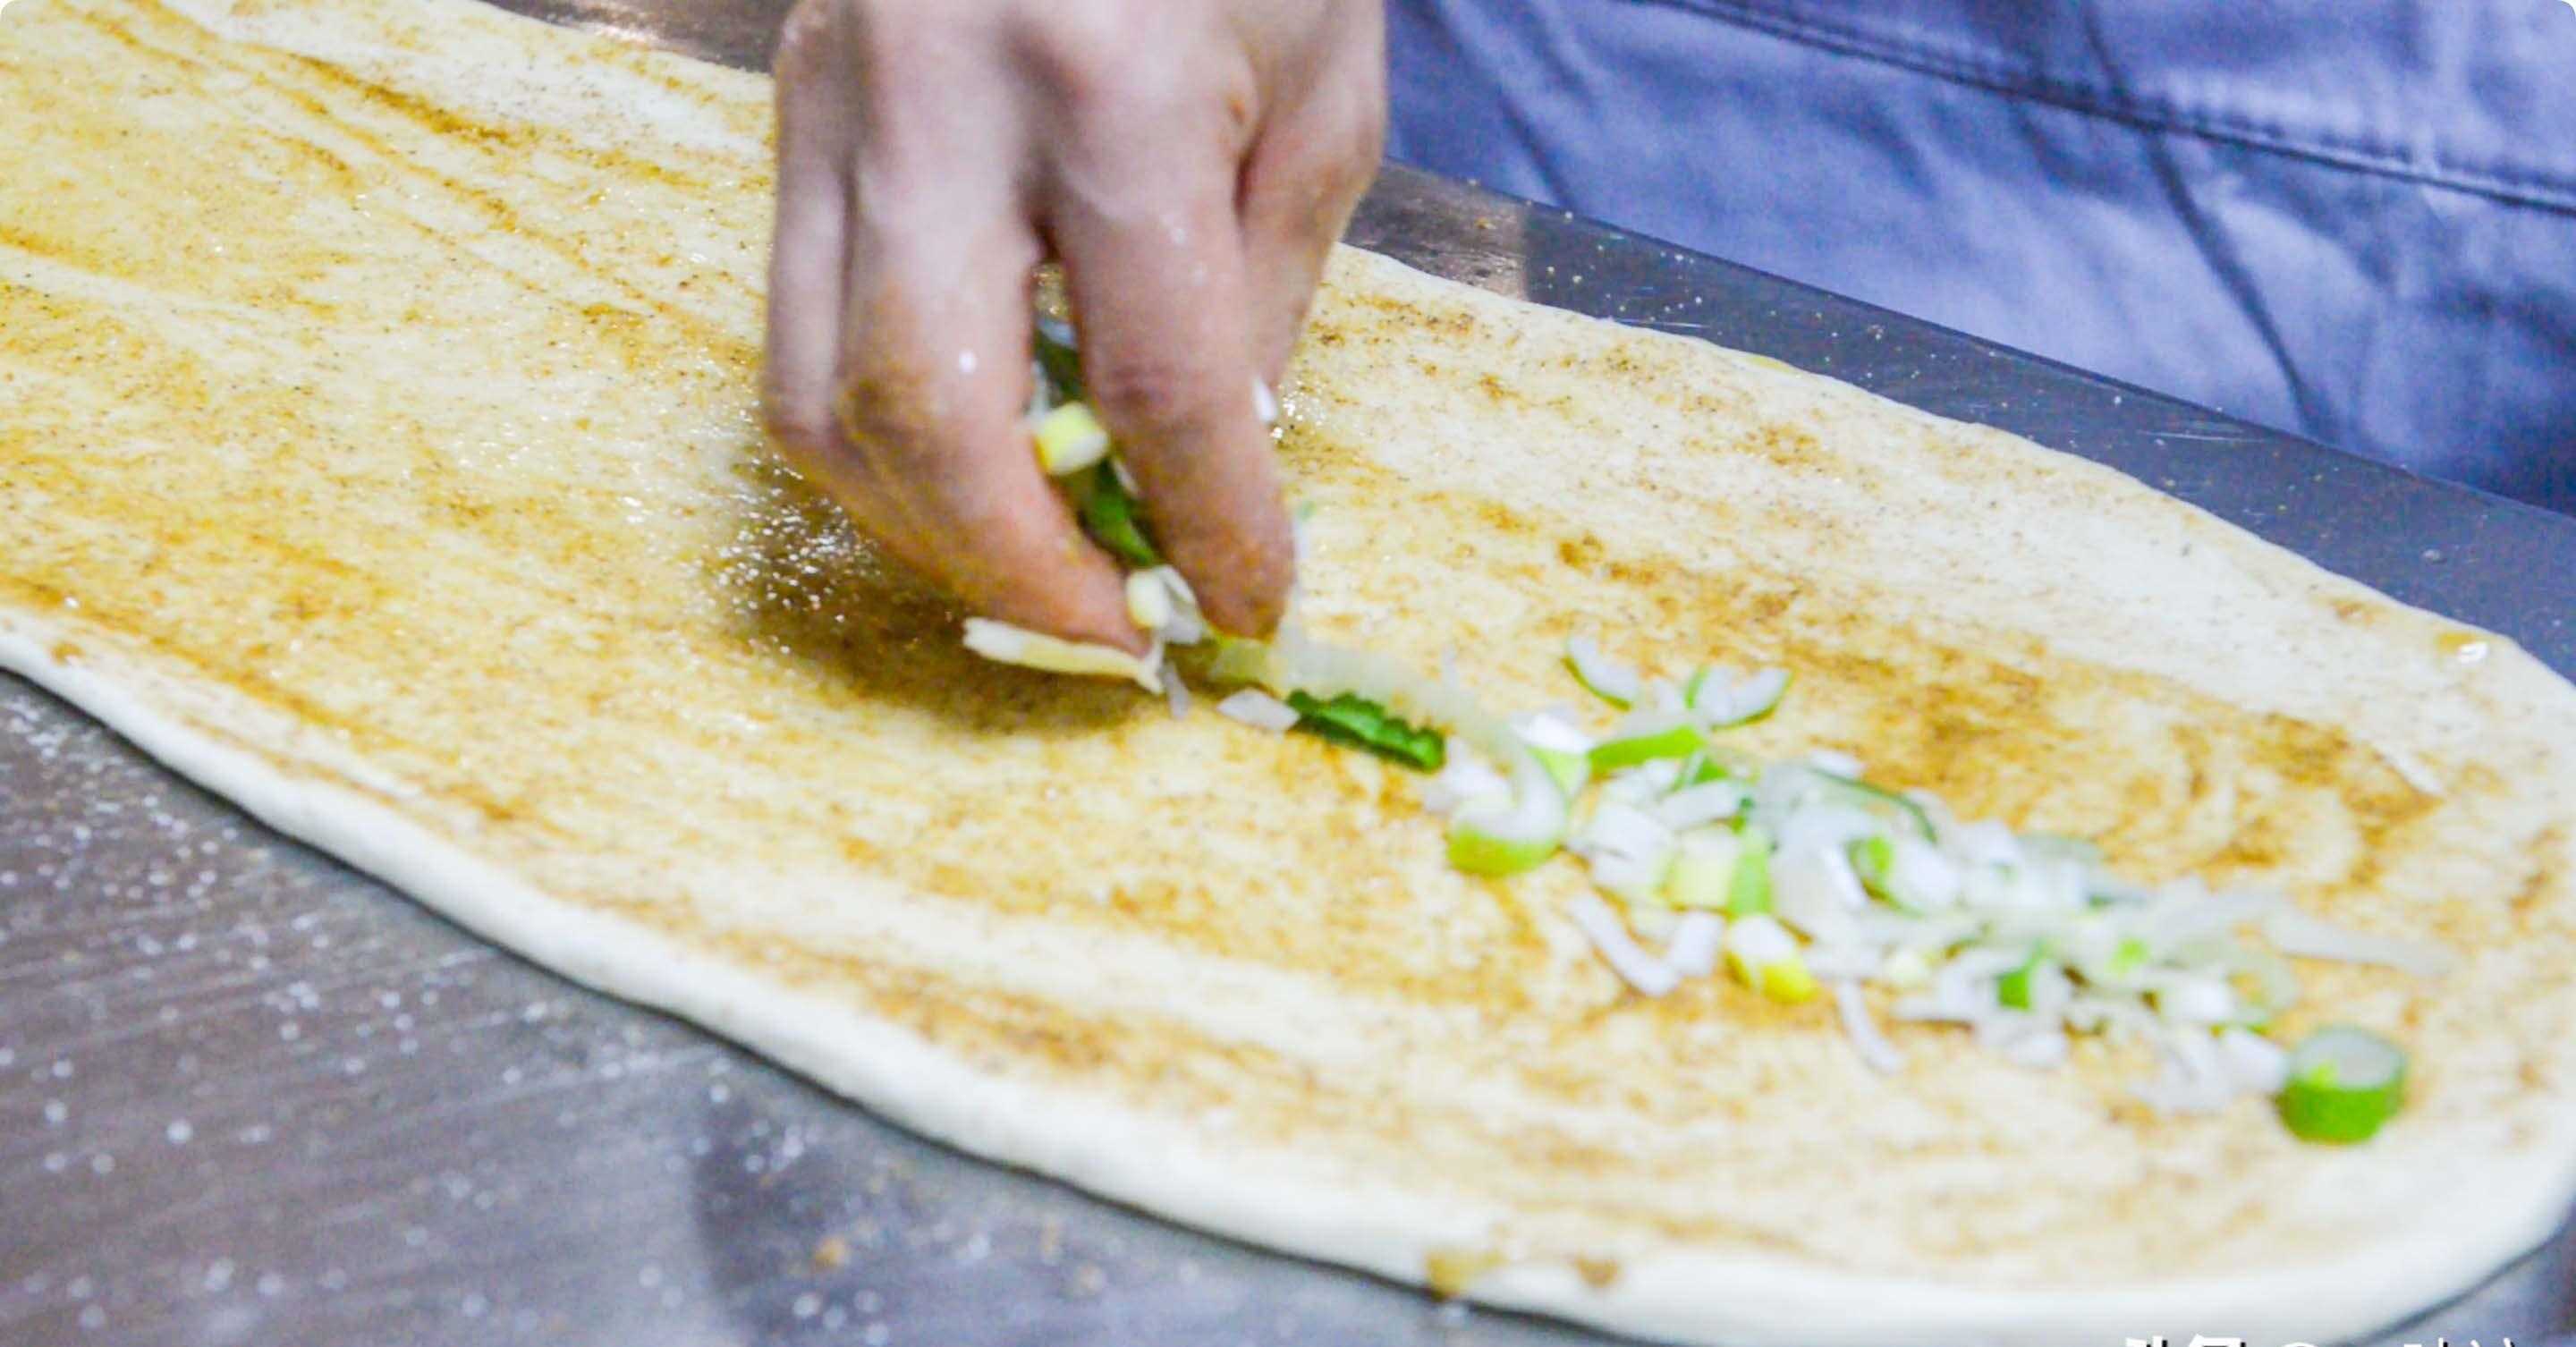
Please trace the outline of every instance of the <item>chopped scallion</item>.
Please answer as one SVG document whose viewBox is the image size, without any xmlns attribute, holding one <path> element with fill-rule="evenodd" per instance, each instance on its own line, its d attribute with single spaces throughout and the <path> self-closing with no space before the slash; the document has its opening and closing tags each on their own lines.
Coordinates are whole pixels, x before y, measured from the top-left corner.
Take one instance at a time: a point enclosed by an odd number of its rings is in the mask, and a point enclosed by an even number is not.
<svg viewBox="0 0 2576 1347">
<path fill-rule="evenodd" d="M 1066 326 L 1060 333 L 1054 329 L 1060 325 L 1041 320 L 1036 326 L 1033 336 L 1034 353 L 1038 363 L 1059 395 L 1059 401 L 1070 402 L 1081 400 L 1085 392 L 1078 353 L 1072 340 L 1072 330 Z"/>
<path fill-rule="evenodd" d="M 1685 718 L 1676 718 L 1665 724 L 1648 726 L 1603 741 L 1591 750 L 1590 763 L 1594 769 L 1606 772 L 1664 758 L 1685 758 L 1703 749 L 1706 743 L 1705 734 L 1697 724 Z"/>
<path fill-rule="evenodd" d="M 1051 477 L 1066 476 L 1100 463 L 1110 451 L 1110 436 L 1087 403 L 1073 402 L 1058 406 L 1037 420 L 1032 433 L 1042 471 Z"/>
<path fill-rule="evenodd" d="M 1113 461 L 1102 461 L 1092 471 L 1078 507 L 1082 526 L 1095 542 L 1132 568 L 1149 568 L 1161 565 L 1163 560 L 1145 533 L 1141 504 L 1119 478 Z"/>
<path fill-rule="evenodd" d="M 2020 965 L 2001 975 L 1997 984 L 1997 999 L 1999 1004 L 2010 1009 L 2027 1011 L 2033 1008 L 2032 990 L 2034 979 L 2046 958 L 2045 947 L 2035 946 Z"/>
<path fill-rule="evenodd" d="M 1739 917 L 1771 914 L 1773 907 L 1771 872 L 1772 839 L 1763 827 L 1748 824 L 1740 832 L 1742 845 L 1728 890 L 1727 909 L 1729 915 Z"/>
<path fill-rule="evenodd" d="M 2404 1052 L 2392 1042 L 2370 1031 L 2348 1026 L 2331 1026 L 2315 1031 L 2291 1053 L 2288 1080 L 2276 1104 L 2287 1129 L 2304 1141 L 2349 1145 L 2370 1139 L 2402 1108 L 2408 1069 Z"/>
<path fill-rule="evenodd" d="M 1446 758 L 1444 739 L 1436 730 L 1414 726 L 1367 699 L 1346 692 L 1324 701 L 1302 691 L 1291 691 L 1285 701 L 1300 715 L 1295 728 L 1331 741 L 1362 749 L 1420 771 L 1438 771 Z"/>
</svg>

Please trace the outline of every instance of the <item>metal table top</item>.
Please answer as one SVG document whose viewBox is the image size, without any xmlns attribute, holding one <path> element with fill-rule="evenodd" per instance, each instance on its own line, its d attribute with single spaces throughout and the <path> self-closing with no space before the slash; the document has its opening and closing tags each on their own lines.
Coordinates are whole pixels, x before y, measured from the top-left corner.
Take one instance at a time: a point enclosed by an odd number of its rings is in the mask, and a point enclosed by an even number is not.
<svg viewBox="0 0 2576 1347">
<path fill-rule="evenodd" d="M 1438 1307 L 1417 1292 L 1193 1234 L 916 1139 L 685 1025 L 581 991 L 468 937 L 375 882 L 265 831 L 27 684 L 0 677 L 0 1344 L 768 1344 L 1389 1344 L 1520 1347 L 1606 1340 L 1519 1317 Z M 1354 226 L 1354 239 L 1432 270 L 1567 307 L 1705 336 L 2101 460 L 2402 598 L 2511 634 L 2563 672 L 2576 673 L 2576 521 L 2425 481 L 1872 308 L 1441 180 L 1391 170 Z M 2533 1341 L 2576 1327 L 2576 1233 L 2387 1341 Z M 776 11 L 767 0 L 544 0 L 529 9 L 748 66 L 763 64 Z M 2224 1325 L 2140 1326 L 2180 1337 Z"/>
</svg>

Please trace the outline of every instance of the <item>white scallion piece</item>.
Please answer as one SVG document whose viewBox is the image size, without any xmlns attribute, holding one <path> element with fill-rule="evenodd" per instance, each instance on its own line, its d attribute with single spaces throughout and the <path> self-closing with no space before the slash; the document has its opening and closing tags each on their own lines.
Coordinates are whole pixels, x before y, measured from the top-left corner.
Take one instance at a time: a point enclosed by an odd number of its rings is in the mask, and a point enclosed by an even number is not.
<svg viewBox="0 0 2576 1347">
<path fill-rule="evenodd" d="M 2067 1035 L 2059 1029 L 2047 1028 L 2017 1034 L 2005 1040 L 2000 1049 L 2005 1057 L 2016 1064 L 2034 1070 L 2051 1070 L 2063 1065 L 2067 1059 L 2071 1045 Z"/>
<path fill-rule="evenodd" d="M 1569 668 L 1584 687 L 1605 701 L 1624 709 L 1635 705 L 1643 695 L 1642 683 L 1636 669 L 1605 656 L 1590 634 L 1579 634 L 1569 639 L 1566 646 L 1566 660 Z"/>
<path fill-rule="evenodd" d="M 1170 616 L 1156 631 L 1166 644 L 1174 646 L 1197 645 L 1213 633 L 1203 616 L 1193 588 L 1177 568 L 1166 565 L 1145 572 L 1161 584 L 1170 600 Z"/>
<path fill-rule="evenodd" d="M 1502 737 L 1479 745 L 1499 753 L 1510 766 L 1510 789 L 1507 796 L 1469 799 L 1460 804 L 1451 818 L 1448 854 L 1452 866 L 1468 873 L 1491 876 L 1515 874 L 1543 863 L 1564 845 L 1570 802 L 1536 752 L 1501 730 Z"/>
<path fill-rule="evenodd" d="M 1215 708 L 1219 714 L 1251 726 L 1275 732 L 1284 732 L 1294 727 L 1300 718 L 1299 713 L 1282 701 L 1259 689 L 1246 688 L 1236 691 L 1217 703 Z"/>
<path fill-rule="evenodd" d="M 985 618 L 970 618 L 965 621 L 964 642 L 971 651 L 994 661 L 1059 673 L 1128 679 L 1156 695 L 1164 692 L 1159 651 L 1146 660 L 1110 646 L 1070 641 Z"/>
<path fill-rule="evenodd" d="M 2156 1040 L 2163 1027 L 2133 996 L 2107 994 L 2087 990 L 2073 996 L 2061 1016 L 2071 1030 L 2088 1033 L 2102 1033 L 2117 1042 Z"/>
<path fill-rule="evenodd" d="M 1726 930 L 1725 920 L 1714 912 L 1704 911 L 1683 912 L 1676 922 L 1663 958 L 1663 962 L 1683 978 L 1706 977 L 1714 972 Z"/>
<path fill-rule="evenodd" d="M 1806 957 L 1811 972 L 1824 981 L 1857 981 L 1873 975 L 1882 965 L 1883 957 L 1877 949 L 1865 943 L 1826 944 L 1816 943 L 1809 946 Z"/>
<path fill-rule="evenodd" d="M 1967 868 L 2017 868 L 2022 862 L 2021 848 L 2009 829 L 1996 821 L 1982 820 L 1956 827 L 1947 837 L 1955 857 Z"/>
<path fill-rule="evenodd" d="M 1432 725 L 1456 733 L 1498 760 L 1523 751 L 1519 740 L 1500 718 L 1490 713 L 1465 689 L 1424 675 L 1374 652 L 1348 649 L 1310 638 L 1293 625 L 1285 624 L 1267 645 L 1259 676 L 1275 695 L 1299 690 L 1325 700 L 1345 693 L 1360 696 L 1416 724 Z"/>
<path fill-rule="evenodd" d="M 1571 841 L 1573 849 L 1587 857 L 1605 854 L 1651 854 L 1666 850 L 1674 844 L 1673 832 L 1648 810 L 1616 800 L 1604 800 L 1593 812 Z"/>
<path fill-rule="evenodd" d="M 1657 802 L 1670 792 L 1678 780 L 1681 763 L 1676 759 L 1659 759 L 1638 767 L 1612 771 L 1602 778 L 1601 800 L 1651 811 Z"/>
<path fill-rule="evenodd" d="M 1587 754 L 1596 742 L 1567 716 L 1555 711 L 1540 711 L 1516 718 L 1512 723 L 1517 733 L 1534 748 L 1555 752 L 1579 755 Z"/>
<path fill-rule="evenodd" d="M 2182 949 L 2224 935 L 2245 922 L 2262 919 L 2286 907 L 2284 900 L 2272 894 L 2240 892 L 2210 894 L 2195 878 L 2167 887 L 2169 896 L 2154 904 L 2149 939 L 2160 949 Z"/>
<path fill-rule="evenodd" d="M 1785 854 L 1813 852 L 1843 854 L 1851 843 L 1878 834 L 1880 826 L 1875 818 L 1855 807 L 1833 802 L 1820 802 L 1763 814 L 1777 831 L 1780 850 Z"/>
<path fill-rule="evenodd" d="M 1781 919 L 1818 942 L 1839 944 L 1851 941 L 1857 929 L 1854 915 L 1869 906 L 1866 893 L 1841 850 L 1810 847 L 1789 851 L 1784 840 L 1782 853 L 1773 866 L 1773 893 L 1776 910 Z"/>
<path fill-rule="evenodd" d="M 1624 908 L 1625 924 L 1640 943 L 1651 942 L 1668 946 L 1678 929 L 1681 913 L 1649 901 L 1627 903 Z"/>
<path fill-rule="evenodd" d="M 1658 998 L 1672 991 L 1681 979 L 1673 968 L 1639 948 L 1616 913 L 1594 895 L 1579 894 L 1568 907 L 1569 916 L 1618 975 L 1640 994 Z"/>
<path fill-rule="evenodd" d="M 1825 773 L 1848 780 L 1857 780 L 1863 776 L 1864 766 L 1856 756 L 1844 751 L 1829 749 L 1816 749 L 1807 754 L 1808 764 Z"/>
<path fill-rule="evenodd" d="M 1730 689 L 1730 723 L 1737 723 L 1767 715 L 1779 705 L 1790 685 L 1791 677 L 1786 669 L 1775 667 L 1758 670 Z"/>
<path fill-rule="evenodd" d="M 2285 906 L 2264 914 L 2260 922 L 2265 935 L 2282 953 L 2325 960 L 2390 967 L 2426 978 L 2442 977 L 2454 964 L 2456 956 L 2439 945 L 2350 931 Z"/>
<path fill-rule="evenodd" d="M 2242 1093 L 2267 1096 L 2279 1093 L 2289 1076 L 2290 1051 L 2247 1029 L 2236 1027 L 2223 1030 L 2217 1036 L 2218 1055 L 2229 1081 Z"/>
<path fill-rule="evenodd" d="M 1644 898 L 1659 890 L 1677 850 L 1677 837 L 1648 810 L 1613 800 L 1602 801 L 1569 845 L 1589 863 L 1595 884 L 1622 898 Z"/>
<path fill-rule="evenodd" d="M 1922 951 L 1914 948 L 1898 948 L 1885 955 L 1875 975 L 1880 982 L 1899 990 L 1913 990 L 1930 986 L 1932 979 L 1932 966 Z"/>
<path fill-rule="evenodd" d="M 1785 669 L 1767 668 L 1738 679 L 1725 670 L 1703 669 L 1682 689 L 1689 708 L 1711 726 L 1721 728 L 1745 724 L 1765 717 L 1778 707 L 1790 684 L 1790 676 Z"/>
<path fill-rule="evenodd" d="M 1725 829 L 1704 827 L 1681 832 L 1664 879 L 1663 898 L 1676 907 L 1716 912 L 1730 905 L 1738 869 L 1742 868 L 1746 842 L 1740 835 Z"/>
<path fill-rule="evenodd" d="M 1905 1063 L 1904 1054 L 1884 1036 L 1870 1014 L 1858 983 L 1848 979 L 1837 979 L 1832 985 L 1841 1024 L 1862 1062 L 1870 1069 L 1881 1074 L 1891 1074 L 1901 1071 Z"/>
<path fill-rule="evenodd" d="M 1570 799 L 1579 793 L 1592 776 L 1589 754 L 1594 741 L 1566 716 L 1553 711 L 1542 711 L 1515 718 L 1510 725 Z"/>
<path fill-rule="evenodd" d="M 1998 1006 L 1996 983 L 2000 976 L 2020 966 L 2027 956 L 2023 951 L 1971 947 L 1933 970 L 1930 992 L 1899 1003 L 1895 1010 L 1899 1019 L 1976 1024 L 1988 1018 Z"/>
<path fill-rule="evenodd" d="M 1731 971 L 1749 987 L 1778 1002 L 1794 1005 L 1813 997 L 1818 985 L 1790 933 L 1776 919 L 1767 915 L 1752 915 L 1733 920 L 1726 931 L 1725 951 Z"/>
<path fill-rule="evenodd" d="M 1171 620 L 1175 611 L 1171 593 L 1153 570 L 1131 572 L 1125 579 L 1125 598 L 1128 615 L 1137 627 L 1147 632 L 1160 632 Z"/>
<path fill-rule="evenodd" d="M 1091 408 L 1083 402 L 1069 402 L 1045 412 L 1032 424 L 1032 437 L 1042 470 L 1051 477 L 1062 477 L 1088 469 L 1109 455 L 1112 439 Z"/>
<path fill-rule="evenodd" d="M 1913 911 L 1927 913 L 1944 911 L 1956 905 L 1965 884 L 1957 866 L 1935 845 L 1910 837 L 1900 837 L 1893 839 L 1887 883 L 1896 900 Z"/>
<path fill-rule="evenodd" d="M 2211 974 L 2175 973 L 2161 978 L 2154 990 L 2158 1014 L 2168 1022 L 2178 1025 L 2209 1027 L 2231 1023 L 2240 1017 L 2242 1010 L 2238 998 L 2225 978 Z"/>
<path fill-rule="evenodd" d="M 1721 780 L 1677 790 L 1654 805 L 1654 814 L 1666 827 L 1679 832 L 1735 817 L 1748 802 L 1748 792 L 1741 783 Z"/>
<path fill-rule="evenodd" d="M 1470 802 L 1481 800 L 1509 801 L 1512 787 L 1508 779 L 1468 745 L 1453 736 L 1447 746 L 1445 765 L 1424 789 L 1424 806 L 1435 814 L 1449 815 Z"/>
</svg>

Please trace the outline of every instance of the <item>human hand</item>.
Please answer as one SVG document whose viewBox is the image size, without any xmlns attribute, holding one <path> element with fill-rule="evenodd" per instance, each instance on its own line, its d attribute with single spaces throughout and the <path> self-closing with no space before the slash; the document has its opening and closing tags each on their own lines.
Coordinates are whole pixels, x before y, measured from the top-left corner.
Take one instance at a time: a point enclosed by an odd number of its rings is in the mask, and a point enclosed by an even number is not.
<svg viewBox="0 0 2576 1347">
<path fill-rule="evenodd" d="M 1162 552 L 1186 575 L 1211 621 L 1238 634 L 1267 634 L 1280 617 L 1294 575 L 1290 528 L 1252 384 L 1278 382 L 1332 243 L 1377 167 L 1385 108 L 1382 8 L 1377 0 L 799 0 L 778 50 L 779 202 L 772 262 L 765 405 L 775 439 L 882 546 L 984 616 L 1073 639 L 1143 650 L 1144 638 L 1126 616 L 1121 571 L 1085 537 L 1037 465 L 1026 426 L 1034 268 L 1050 256 L 1063 264 L 1089 395 L 1140 487 Z"/>
</svg>

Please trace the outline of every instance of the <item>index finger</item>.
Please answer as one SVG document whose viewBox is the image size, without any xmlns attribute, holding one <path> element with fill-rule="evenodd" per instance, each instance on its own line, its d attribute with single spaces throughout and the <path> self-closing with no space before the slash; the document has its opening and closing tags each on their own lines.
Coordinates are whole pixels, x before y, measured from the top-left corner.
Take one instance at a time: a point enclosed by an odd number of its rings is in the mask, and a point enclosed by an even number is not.
<svg viewBox="0 0 2576 1347">
<path fill-rule="evenodd" d="M 1122 579 L 1108 558 L 1085 539 L 1040 469 L 1023 416 L 1028 396 L 1033 235 L 1018 217 L 998 211 L 982 214 L 982 228 L 876 217 L 862 210 L 852 243 L 839 422 L 906 519 L 926 566 L 955 597 L 987 616 L 1070 639 L 1140 650 L 1146 643 L 1126 615 Z"/>
<path fill-rule="evenodd" d="M 1209 619 L 1226 630 L 1253 635 L 1269 634 L 1282 616 L 1294 575 L 1292 536 L 1270 440 L 1255 407 L 1255 356 L 1230 168 L 1212 164 L 1181 200 L 1124 194 L 1119 209 L 1103 209 L 1089 196 L 1071 193 L 1048 218 L 1082 336 L 1084 382 L 1142 490 L 1158 544 L 1188 579 Z"/>
</svg>

